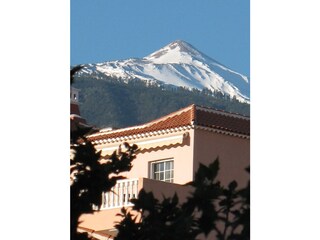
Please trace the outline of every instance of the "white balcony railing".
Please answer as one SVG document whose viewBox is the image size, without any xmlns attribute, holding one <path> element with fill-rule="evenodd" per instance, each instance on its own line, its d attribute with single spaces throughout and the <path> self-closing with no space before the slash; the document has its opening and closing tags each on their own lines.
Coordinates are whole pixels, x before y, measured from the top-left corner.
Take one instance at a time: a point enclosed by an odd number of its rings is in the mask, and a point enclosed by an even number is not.
<svg viewBox="0 0 320 240">
<path fill-rule="evenodd" d="M 102 203 L 101 210 L 109 209 L 114 208 L 118 208 L 132 206 L 134 205 L 130 202 L 130 199 L 137 198 L 138 194 L 138 178 L 134 178 L 136 179 L 128 179 L 118 180 L 116 184 L 111 190 L 110 192 L 103 193 L 102 198 Z"/>
</svg>

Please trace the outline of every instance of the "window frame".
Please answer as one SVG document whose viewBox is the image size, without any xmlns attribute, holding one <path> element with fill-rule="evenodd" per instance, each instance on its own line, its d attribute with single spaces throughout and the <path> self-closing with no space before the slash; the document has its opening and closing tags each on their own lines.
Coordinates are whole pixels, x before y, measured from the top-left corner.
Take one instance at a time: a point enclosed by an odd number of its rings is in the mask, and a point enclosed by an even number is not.
<svg viewBox="0 0 320 240">
<path fill-rule="evenodd" d="M 149 178 L 154 180 L 166 182 L 173 183 L 174 181 L 174 160 L 173 158 L 169 158 L 167 159 L 163 159 L 149 162 L 149 169 L 150 167 L 149 174 Z M 155 171 L 155 166 L 160 163 L 164 163 L 163 168 L 163 170 L 161 170 Z M 160 176 L 159 179 L 156 179 L 155 174 L 158 173 L 160 174 L 163 173 L 163 179 L 162 181 Z M 170 169 L 166 169 L 166 162 L 171 162 L 171 167 Z M 166 178 L 166 173 L 169 172 L 170 172 L 170 177 L 168 178 Z"/>
</svg>

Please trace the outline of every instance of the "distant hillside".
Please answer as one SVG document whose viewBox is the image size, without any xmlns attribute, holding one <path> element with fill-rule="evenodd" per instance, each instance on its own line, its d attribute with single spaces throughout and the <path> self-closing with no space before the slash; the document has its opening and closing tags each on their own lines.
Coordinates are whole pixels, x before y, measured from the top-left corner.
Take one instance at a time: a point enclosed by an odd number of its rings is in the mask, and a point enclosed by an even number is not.
<svg viewBox="0 0 320 240">
<path fill-rule="evenodd" d="M 80 111 L 82 116 L 86 119 L 89 124 L 99 127 L 123 127 L 135 125 L 147 122 L 187 106 L 191 104 L 195 104 L 241 114 L 249 116 L 250 112 L 250 105 L 238 101 L 224 96 L 220 92 L 215 93 L 215 97 L 210 96 L 213 93 L 206 89 L 201 91 L 197 90 L 192 91 L 182 88 L 168 88 L 166 89 L 162 86 L 146 86 L 146 84 L 140 81 L 130 81 L 126 83 L 119 79 L 108 77 L 102 80 L 101 79 L 77 77 L 73 86 L 81 90 L 79 99 L 80 103 Z"/>
</svg>

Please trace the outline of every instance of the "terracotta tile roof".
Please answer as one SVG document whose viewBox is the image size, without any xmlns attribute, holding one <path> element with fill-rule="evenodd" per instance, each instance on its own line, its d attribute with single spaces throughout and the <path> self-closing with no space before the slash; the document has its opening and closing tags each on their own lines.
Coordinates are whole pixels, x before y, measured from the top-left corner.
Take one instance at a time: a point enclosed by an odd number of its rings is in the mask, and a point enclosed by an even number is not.
<svg viewBox="0 0 320 240">
<path fill-rule="evenodd" d="M 202 127 L 207 128 L 220 130 L 250 136 L 250 118 L 238 114 L 234 114 L 218 110 L 197 106 L 193 104 L 187 107 L 155 120 L 145 124 L 117 130 L 113 130 L 106 132 L 102 132 L 88 136 L 88 140 L 92 141 L 113 138 L 128 136 L 163 130 L 188 126 Z"/>
<path fill-rule="evenodd" d="M 196 107 L 195 114 L 195 120 L 194 124 L 197 126 L 209 127 L 210 128 L 217 129 L 234 133 L 236 133 L 250 136 L 250 119 L 241 115 L 228 113 L 226 112 L 210 109 L 202 107 Z"/>
</svg>

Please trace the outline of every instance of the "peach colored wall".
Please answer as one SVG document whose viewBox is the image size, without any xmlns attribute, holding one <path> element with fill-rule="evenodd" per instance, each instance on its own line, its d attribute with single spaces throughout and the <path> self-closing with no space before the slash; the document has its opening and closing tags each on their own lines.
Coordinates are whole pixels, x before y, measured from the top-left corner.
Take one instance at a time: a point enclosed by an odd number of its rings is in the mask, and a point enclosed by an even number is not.
<svg viewBox="0 0 320 240">
<path fill-rule="evenodd" d="M 180 203 L 184 202 L 189 194 L 192 190 L 192 188 L 188 186 L 180 186 L 182 185 L 168 183 L 145 178 L 139 178 L 139 192 L 143 188 L 148 192 L 152 191 L 154 195 L 160 202 L 163 198 L 163 196 L 168 197 L 172 197 L 176 191 L 178 195 Z M 105 210 L 97 211 L 92 214 L 85 214 L 80 217 L 81 222 L 80 226 L 98 231 L 114 228 L 114 226 L 117 222 L 121 220 L 121 217 L 115 215 L 121 212 L 119 208 L 114 208 Z"/>
<path fill-rule="evenodd" d="M 222 184 L 226 186 L 228 184 L 233 180 L 236 180 L 240 186 L 245 187 L 249 178 L 249 175 L 244 169 L 249 166 L 250 162 L 250 139 L 245 139 L 233 136 L 206 131 L 207 130 L 196 129 L 195 132 L 194 159 L 194 167 L 195 171 L 197 170 L 200 162 L 207 165 L 214 161 L 219 156 L 220 168 L 218 177 Z"/>
<path fill-rule="evenodd" d="M 183 184 L 192 180 L 193 174 L 193 165 L 192 161 L 193 151 L 193 130 L 189 130 L 189 136 L 185 138 L 182 144 L 177 144 L 173 146 L 167 146 L 159 148 L 147 150 L 143 150 L 137 154 L 137 158 L 133 162 L 133 167 L 129 173 L 122 174 L 128 178 L 133 178 L 140 177 L 149 178 L 150 167 L 150 163 L 154 161 L 170 159 L 174 159 L 174 183 Z"/>
<path fill-rule="evenodd" d="M 80 218 L 80 222 L 79 226 L 91 229 L 97 231 L 114 228 L 114 226 L 117 222 L 121 220 L 121 216 L 115 216 L 119 213 L 121 213 L 121 209 L 119 208 L 116 208 L 112 209 L 97 211 L 92 214 L 83 214 Z"/>
<path fill-rule="evenodd" d="M 158 199 L 162 199 L 162 195 L 171 196 L 177 191 L 182 200 L 188 195 L 190 189 L 174 184 L 166 183 L 149 179 L 149 163 L 153 161 L 168 159 L 174 159 L 174 183 L 183 184 L 192 180 L 195 172 L 198 169 L 199 161 L 206 165 L 210 163 L 219 155 L 220 163 L 219 179 L 224 186 L 233 180 L 237 180 L 240 186 L 245 186 L 250 176 L 243 169 L 249 165 L 250 159 L 250 140 L 211 132 L 197 129 L 195 130 L 189 130 L 189 136 L 180 144 L 141 151 L 133 162 L 133 166 L 132 171 L 122 174 L 128 178 L 144 178 L 143 181 L 139 180 L 139 189 L 143 188 L 147 191 L 152 191 Z M 81 219 L 83 222 L 80 226 L 92 229 L 96 231 L 113 228 L 115 222 L 121 219 L 114 216 L 120 211 L 119 207 L 115 209 L 103 210 L 94 214 L 83 215 Z"/>
<path fill-rule="evenodd" d="M 176 192 L 179 198 L 179 202 L 181 203 L 185 202 L 186 198 L 189 196 L 192 191 L 192 187 L 188 186 L 184 186 L 179 184 L 174 184 L 155 180 L 149 179 L 145 179 L 144 177 L 143 182 L 143 187 L 146 192 L 148 192 L 152 191 L 155 197 L 156 198 L 161 201 L 163 198 L 163 196 L 168 197 L 173 197 Z"/>
</svg>

